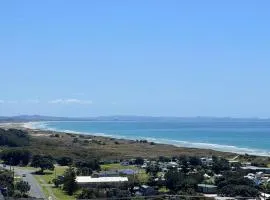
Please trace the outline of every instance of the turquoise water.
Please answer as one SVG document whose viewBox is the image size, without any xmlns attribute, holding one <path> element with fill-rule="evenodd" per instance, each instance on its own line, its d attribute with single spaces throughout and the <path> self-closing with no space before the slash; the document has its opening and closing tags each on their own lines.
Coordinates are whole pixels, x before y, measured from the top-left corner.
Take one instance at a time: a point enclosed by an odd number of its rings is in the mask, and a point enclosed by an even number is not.
<svg viewBox="0 0 270 200">
<path fill-rule="evenodd" d="M 192 147 L 211 149 L 223 151 L 264 155 L 270 156 L 270 121 L 202 121 L 190 121 L 137 121 L 132 122 L 128 121 L 98 121 L 58 122 L 45 122 L 31 123 L 36 128 L 47 129 L 61 131 L 80 133 L 106 136 L 129 139 L 145 139 L 156 142 L 172 144 L 177 146 Z"/>
</svg>

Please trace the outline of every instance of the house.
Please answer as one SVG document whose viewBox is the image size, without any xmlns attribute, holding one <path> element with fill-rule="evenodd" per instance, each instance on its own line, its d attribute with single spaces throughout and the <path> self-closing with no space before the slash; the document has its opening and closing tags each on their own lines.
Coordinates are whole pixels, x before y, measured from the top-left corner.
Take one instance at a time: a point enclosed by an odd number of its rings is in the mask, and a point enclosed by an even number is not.
<svg viewBox="0 0 270 200">
<path fill-rule="evenodd" d="M 143 169 L 147 168 L 147 164 L 144 164 L 140 167 Z"/>
<path fill-rule="evenodd" d="M 250 173 L 245 176 L 244 177 L 244 178 L 248 178 L 248 179 L 253 181 L 256 185 L 259 185 L 269 181 L 269 178 L 266 176 L 265 175 L 263 172 L 256 172 L 256 174 Z"/>
<path fill-rule="evenodd" d="M 169 171 L 168 168 L 164 167 L 165 168 L 161 168 L 161 170 L 164 174 L 165 173 Z"/>
<path fill-rule="evenodd" d="M 213 159 L 211 158 L 205 157 L 203 157 L 200 159 L 202 164 L 205 165 L 209 166 L 213 164 Z"/>
<path fill-rule="evenodd" d="M 156 190 L 152 187 L 151 186 L 143 185 L 142 185 L 139 190 L 140 193 L 144 196 L 152 196 L 157 194 Z"/>
<path fill-rule="evenodd" d="M 137 171 L 136 171 L 132 169 L 123 169 L 118 171 L 120 172 L 119 173 L 122 175 L 133 175 L 137 174 Z"/>
<path fill-rule="evenodd" d="M 197 185 L 198 187 L 198 192 L 204 193 L 207 194 L 213 194 L 217 193 L 217 186 L 213 185 L 203 184 L 199 184 Z"/>
<path fill-rule="evenodd" d="M 240 167 L 243 169 L 246 170 L 251 170 L 257 172 L 270 173 L 270 168 L 264 167 L 249 166 Z"/>
<path fill-rule="evenodd" d="M 174 168 L 178 167 L 178 163 L 176 162 L 168 162 L 167 164 L 167 168 Z"/>
<path fill-rule="evenodd" d="M 101 184 L 120 185 L 124 183 L 128 182 L 128 178 L 126 177 L 97 177 L 97 178 L 89 176 L 77 176 L 76 179 L 77 184 L 81 186 L 93 186 Z"/>
<path fill-rule="evenodd" d="M 210 176 L 209 175 L 205 173 L 203 176 L 205 179 L 208 179 L 212 177 Z"/>
<path fill-rule="evenodd" d="M 121 162 L 121 165 L 124 166 L 129 166 L 130 162 L 129 164 L 129 161 L 125 161 Z"/>
<path fill-rule="evenodd" d="M 246 167 L 251 166 L 251 162 L 246 162 L 242 163 L 242 166 Z"/>
<path fill-rule="evenodd" d="M 102 171 L 96 174 L 95 173 L 95 177 L 115 177 L 119 176 L 119 172 L 118 171 L 114 171 L 113 170 L 109 171 Z"/>
</svg>

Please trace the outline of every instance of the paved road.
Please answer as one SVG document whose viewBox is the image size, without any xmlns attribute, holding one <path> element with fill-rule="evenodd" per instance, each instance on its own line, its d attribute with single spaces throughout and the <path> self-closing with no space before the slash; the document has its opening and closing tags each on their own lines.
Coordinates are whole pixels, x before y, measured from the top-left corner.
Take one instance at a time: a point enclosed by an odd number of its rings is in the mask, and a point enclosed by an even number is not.
<svg viewBox="0 0 270 200">
<path fill-rule="evenodd" d="M 30 184 L 31 188 L 29 194 L 29 195 L 33 197 L 46 199 L 46 198 L 43 192 L 41 187 L 37 181 L 31 173 L 35 171 L 32 170 L 24 169 L 16 167 L 14 167 L 14 170 L 15 174 L 20 176 L 24 179 L 23 180 L 28 182 Z M 7 169 L 10 169 L 9 166 L 4 167 Z M 22 175 L 25 174 L 25 177 L 22 177 Z M 3 167 L 2 163 L 0 166 Z M 13 167 L 12 168 L 13 170 Z"/>
</svg>

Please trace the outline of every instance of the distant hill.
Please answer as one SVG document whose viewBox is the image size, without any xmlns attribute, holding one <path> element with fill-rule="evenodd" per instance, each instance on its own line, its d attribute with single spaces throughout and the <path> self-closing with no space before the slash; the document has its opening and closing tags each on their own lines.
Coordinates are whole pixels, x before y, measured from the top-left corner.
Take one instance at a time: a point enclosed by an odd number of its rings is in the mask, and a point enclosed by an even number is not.
<svg viewBox="0 0 270 200">
<path fill-rule="evenodd" d="M 193 121 L 204 122 L 211 122 L 215 121 L 222 122 L 228 122 L 235 121 L 239 122 L 260 121 L 269 121 L 270 123 L 270 119 L 248 118 L 234 118 L 226 117 L 222 118 L 214 117 L 163 117 L 141 116 L 110 116 L 88 117 L 80 117 L 82 118 L 74 117 L 57 117 L 53 116 L 31 115 L 20 115 L 18 116 L 12 116 L 10 117 L 0 116 L 0 122 L 19 122 L 40 121 L 158 121 L 184 121 L 188 122 L 190 121 L 195 122 Z"/>
<path fill-rule="evenodd" d="M 20 122 L 37 121 L 58 121 L 69 120 L 69 118 L 61 117 L 44 116 L 36 115 L 19 115 L 21 116 L 17 116 L 5 117 L 4 116 L 0 117 L 0 122 Z"/>
</svg>

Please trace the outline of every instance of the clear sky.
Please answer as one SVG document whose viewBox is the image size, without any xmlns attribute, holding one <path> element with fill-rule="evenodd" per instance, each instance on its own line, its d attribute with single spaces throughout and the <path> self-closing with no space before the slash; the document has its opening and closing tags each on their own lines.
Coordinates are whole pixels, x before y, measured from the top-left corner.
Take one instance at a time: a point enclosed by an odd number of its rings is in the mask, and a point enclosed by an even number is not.
<svg viewBox="0 0 270 200">
<path fill-rule="evenodd" d="M 32 1 L 10 0 L 0 2 L 0 115 L 36 114 L 60 116 L 136 115 L 171 116 L 220 116 L 243 117 L 270 117 L 270 0 L 228 0 L 224 1 L 210 0 L 185 1 L 177 0 L 114 0 L 83 0 L 77 1 L 62 0 Z"/>
</svg>

